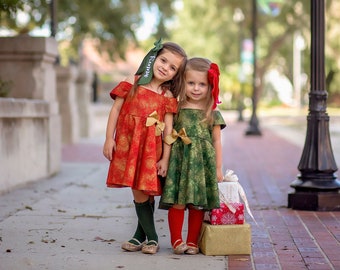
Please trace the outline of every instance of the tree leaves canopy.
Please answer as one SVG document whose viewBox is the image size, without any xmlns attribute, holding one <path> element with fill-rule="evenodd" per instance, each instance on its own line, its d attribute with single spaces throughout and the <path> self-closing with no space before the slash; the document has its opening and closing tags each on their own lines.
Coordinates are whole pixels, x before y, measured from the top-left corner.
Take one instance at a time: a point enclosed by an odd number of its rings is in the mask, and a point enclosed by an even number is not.
<svg viewBox="0 0 340 270">
<path fill-rule="evenodd" d="M 141 25 L 143 18 L 141 14 L 142 10 L 153 7 L 158 11 L 156 28 L 151 40 L 145 43 L 150 46 L 156 38 L 170 39 L 182 45 L 186 50 L 189 56 L 204 56 L 218 63 L 226 73 L 230 74 L 237 80 L 237 69 L 240 57 L 240 38 L 251 38 L 252 16 L 252 1 L 228 0 L 198 0 L 194 1 L 186 0 L 161 0 L 157 1 L 147 0 L 140 1 L 128 0 L 54 0 L 57 4 L 57 33 L 56 37 L 58 41 L 69 41 L 72 45 L 75 56 L 85 37 L 97 39 L 98 49 L 102 51 L 107 51 L 114 57 L 123 57 L 128 44 L 132 42 L 138 45 L 136 34 L 137 27 Z M 261 5 L 278 2 L 279 12 L 270 12 L 270 6 L 260 7 L 258 11 L 257 38 L 258 75 L 261 79 L 270 67 L 277 67 L 292 80 L 293 48 L 293 38 L 296 33 L 301 34 L 304 38 L 307 47 L 302 53 L 302 70 L 309 75 L 310 63 L 310 0 L 261 0 Z M 0 4 L 0 12 L 1 26 L 21 32 L 28 32 L 37 26 L 49 25 L 50 16 L 50 1 L 36 0 L 2 0 Z M 340 3 L 336 0 L 325 0 L 326 8 L 326 38 L 325 42 L 327 83 L 327 91 L 332 92 L 340 92 L 338 86 L 340 82 L 340 44 L 339 40 Z M 26 26 L 18 25 L 17 16 L 19 11 L 24 11 L 31 16 Z M 237 8 L 242 10 L 245 19 L 241 22 L 237 22 L 233 19 L 234 13 Z"/>
<path fill-rule="evenodd" d="M 182 0 L 182 8 L 177 12 L 178 16 L 177 26 L 173 28 L 171 38 L 179 42 L 186 49 L 189 56 L 204 56 L 219 63 L 225 71 L 237 79 L 238 75 L 234 68 L 240 58 L 240 39 L 251 38 L 252 19 L 252 1 L 224 0 L 196 1 Z M 277 68 L 292 81 L 293 73 L 293 50 L 294 36 L 299 33 L 305 41 L 306 47 L 302 52 L 302 72 L 310 74 L 310 0 L 258 0 L 257 21 L 257 36 L 256 51 L 259 82 L 262 83 L 264 74 L 271 68 Z M 338 11 L 340 7 L 339 1 L 333 0 L 325 0 L 325 7 L 326 29 L 325 35 L 326 73 L 332 75 L 333 83 L 328 83 L 327 87 L 330 92 L 339 91 L 335 89 L 338 84 L 335 83 L 338 78 L 340 83 L 340 63 L 338 55 L 340 55 L 340 15 Z M 243 10 L 244 18 L 243 22 L 238 22 L 233 19 L 235 9 Z"/>
<path fill-rule="evenodd" d="M 57 34 L 55 38 L 59 41 L 69 40 L 75 51 L 80 47 L 83 39 L 87 37 L 98 39 L 98 49 L 102 51 L 107 51 L 114 57 L 124 57 L 125 52 L 128 42 L 138 44 L 135 31 L 142 22 L 142 18 L 141 13 L 143 8 L 147 8 L 152 5 L 162 6 L 159 13 L 159 21 L 157 26 L 159 31 L 166 28 L 162 25 L 165 19 L 173 14 L 172 9 L 171 0 L 152 1 L 148 0 L 140 1 L 127 0 L 54 0 L 56 11 Z M 0 6 L 0 11 L 1 25 L 19 33 L 28 32 L 36 27 L 49 26 L 51 19 L 51 0 L 47 1 L 39 0 L 4 0 Z M 21 11 L 25 11 L 29 16 L 29 22 L 24 26 L 18 25 L 17 14 Z"/>
</svg>

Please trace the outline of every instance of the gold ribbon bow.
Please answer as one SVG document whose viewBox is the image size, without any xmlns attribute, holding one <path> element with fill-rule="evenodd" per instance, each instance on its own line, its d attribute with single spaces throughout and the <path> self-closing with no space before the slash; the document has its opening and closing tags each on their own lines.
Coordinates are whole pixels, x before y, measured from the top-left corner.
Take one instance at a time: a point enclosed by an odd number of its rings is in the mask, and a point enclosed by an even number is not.
<svg viewBox="0 0 340 270">
<path fill-rule="evenodd" d="M 160 121 L 158 115 L 156 111 L 155 111 L 152 113 L 147 117 L 146 124 L 147 127 L 154 125 L 156 125 L 156 129 L 155 132 L 156 136 L 160 136 L 162 133 L 165 127 L 165 123 Z"/>
<path fill-rule="evenodd" d="M 179 136 L 182 139 L 183 143 L 187 145 L 192 143 L 191 142 L 190 138 L 187 135 L 185 129 L 186 128 L 181 128 L 179 132 L 177 133 L 178 132 L 174 129 L 173 129 L 171 134 L 167 135 L 164 140 L 168 145 L 170 145 L 176 141 Z"/>
</svg>

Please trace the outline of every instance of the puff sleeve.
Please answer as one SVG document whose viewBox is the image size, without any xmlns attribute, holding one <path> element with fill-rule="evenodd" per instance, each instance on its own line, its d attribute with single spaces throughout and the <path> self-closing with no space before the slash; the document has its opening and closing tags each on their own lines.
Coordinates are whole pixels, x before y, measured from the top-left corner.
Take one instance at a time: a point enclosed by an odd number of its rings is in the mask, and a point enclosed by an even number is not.
<svg viewBox="0 0 340 270">
<path fill-rule="evenodd" d="M 177 109 L 178 103 L 176 98 L 166 98 L 165 107 L 165 112 L 168 113 L 177 113 Z"/>
<path fill-rule="evenodd" d="M 213 126 L 220 125 L 222 130 L 223 129 L 226 127 L 226 124 L 222 115 L 220 111 L 214 110 L 216 111 L 213 111 L 214 122 Z"/>
<path fill-rule="evenodd" d="M 132 84 L 128 82 L 124 81 L 121 81 L 116 87 L 111 90 L 110 95 L 112 99 L 115 99 L 117 96 L 122 98 L 126 98 L 127 94 L 128 94 L 132 87 Z"/>
</svg>

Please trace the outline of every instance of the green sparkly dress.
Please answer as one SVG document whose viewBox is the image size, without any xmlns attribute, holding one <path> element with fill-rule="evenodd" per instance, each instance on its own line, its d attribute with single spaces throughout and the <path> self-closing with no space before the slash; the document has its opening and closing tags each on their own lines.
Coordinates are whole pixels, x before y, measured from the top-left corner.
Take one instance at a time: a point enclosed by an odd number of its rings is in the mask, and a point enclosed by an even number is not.
<svg viewBox="0 0 340 270">
<path fill-rule="evenodd" d="M 215 150 L 212 141 L 212 133 L 213 127 L 202 121 L 205 117 L 204 111 L 196 109 L 190 109 L 184 108 L 180 110 L 174 123 L 174 128 L 178 133 L 183 127 L 192 143 L 186 145 L 179 137 L 172 145 L 168 171 L 159 207 L 161 209 L 167 209 L 174 204 L 186 205 L 191 204 L 200 209 L 209 210 L 220 207 L 219 195 L 216 172 L 216 163 Z M 214 121 L 213 125 L 220 125 L 222 130 L 226 125 L 224 119 L 219 111 L 213 111 Z"/>
</svg>

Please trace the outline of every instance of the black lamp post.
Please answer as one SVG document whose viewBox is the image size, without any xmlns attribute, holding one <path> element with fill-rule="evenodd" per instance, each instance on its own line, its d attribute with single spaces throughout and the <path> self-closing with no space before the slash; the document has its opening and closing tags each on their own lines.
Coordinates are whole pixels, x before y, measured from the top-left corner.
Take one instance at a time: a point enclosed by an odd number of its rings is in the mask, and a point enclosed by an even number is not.
<svg viewBox="0 0 340 270">
<path fill-rule="evenodd" d="M 294 188 L 295 192 L 288 195 L 288 207 L 299 210 L 326 211 L 340 211 L 340 183 L 335 174 L 337 167 L 333 154 L 330 138 L 329 129 L 329 117 L 326 111 L 327 106 L 326 102 L 327 98 L 327 92 L 325 88 L 324 54 L 325 26 L 324 0 L 311 0 L 311 87 L 309 95 L 309 113 L 307 117 L 307 131 L 305 143 L 301 159 L 298 168 L 300 172 L 296 180 L 292 182 L 290 186 Z"/>
<path fill-rule="evenodd" d="M 50 12 L 51 20 L 50 25 L 51 37 L 55 37 L 56 33 L 56 28 L 57 20 L 56 16 L 57 4 L 57 0 L 51 0 L 50 3 Z"/>
<path fill-rule="evenodd" d="M 262 135 L 262 134 L 259 128 L 259 122 L 256 113 L 257 109 L 258 97 L 258 92 L 257 85 L 258 87 L 257 78 L 257 62 L 256 49 L 257 27 L 257 0 L 252 0 L 252 29 L 253 51 L 253 83 L 252 104 L 252 113 L 248 128 L 247 129 L 245 135 Z"/>
</svg>

